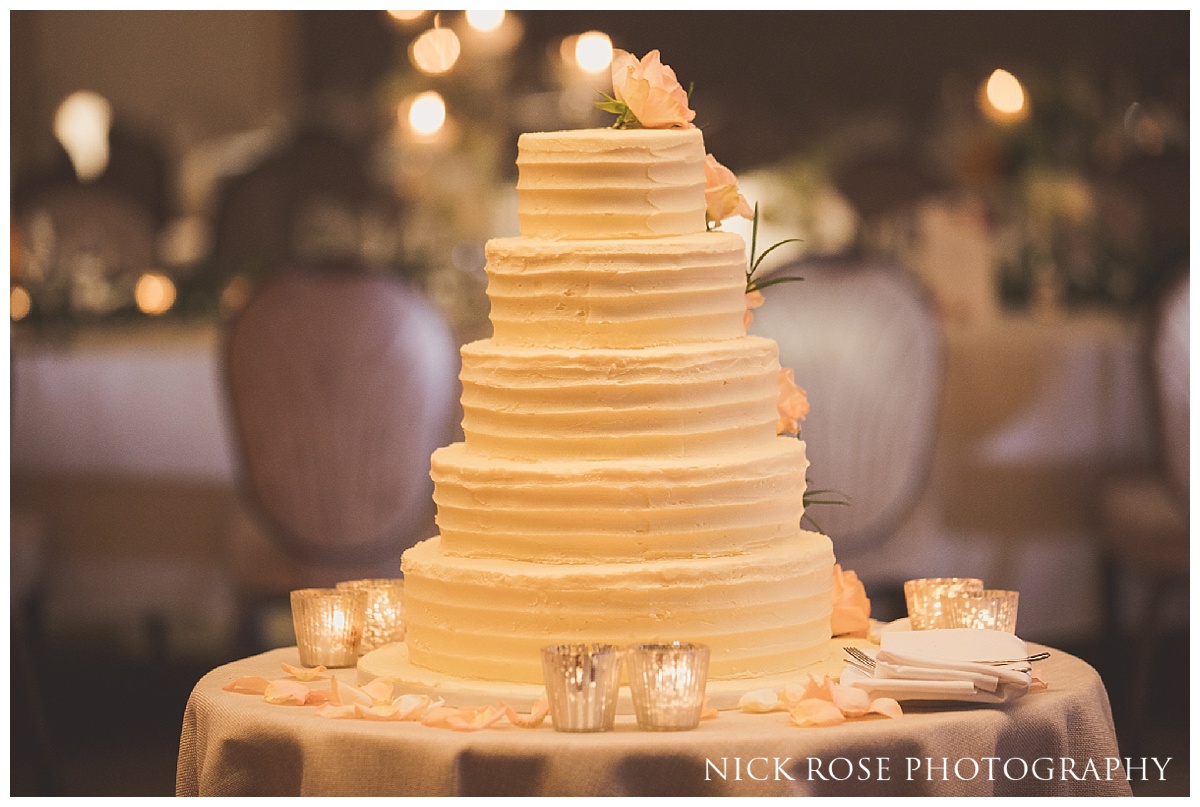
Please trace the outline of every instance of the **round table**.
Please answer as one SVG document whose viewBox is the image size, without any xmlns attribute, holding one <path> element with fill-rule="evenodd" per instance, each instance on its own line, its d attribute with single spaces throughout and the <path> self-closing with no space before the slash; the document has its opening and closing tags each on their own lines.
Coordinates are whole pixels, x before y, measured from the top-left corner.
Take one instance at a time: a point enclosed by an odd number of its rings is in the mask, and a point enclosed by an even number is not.
<svg viewBox="0 0 1200 807">
<path fill-rule="evenodd" d="M 687 733 L 639 732 L 633 717 L 618 717 L 615 731 L 596 734 L 556 733 L 548 722 L 533 730 L 504 725 L 467 734 L 410 722 L 388 723 L 318 718 L 314 707 L 272 705 L 259 696 L 223 691 L 222 687 L 241 676 L 284 677 L 280 663 L 300 664 L 295 647 L 278 649 L 218 667 L 197 682 L 185 709 L 177 772 L 177 795 L 250 796 L 521 796 L 998 795 L 1094 796 L 1131 794 L 1117 746 L 1107 693 L 1096 671 L 1079 659 L 1056 650 L 1041 669 L 1050 687 L 1001 706 L 907 703 L 901 719 L 858 719 L 833 727 L 803 728 L 791 724 L 786 713 L 751 714 L 728 710 Z M 333 670 L 341 683 L 358 684 L 356 669 Z"/>
</svg>

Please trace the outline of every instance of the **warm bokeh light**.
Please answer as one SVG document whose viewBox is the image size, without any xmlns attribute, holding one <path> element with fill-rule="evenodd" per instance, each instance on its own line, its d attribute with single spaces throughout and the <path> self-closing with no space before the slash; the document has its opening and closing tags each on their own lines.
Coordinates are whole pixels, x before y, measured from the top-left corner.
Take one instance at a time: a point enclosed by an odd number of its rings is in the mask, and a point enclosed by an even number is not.
<svg viewBox="0 0 1200 807">
<path fill-rule="evenodd" d="M 444 100 L 440 94 L 435 91 L 427 91 L 416 96 L 411 102 L 408 112 L 408 120 L 411 127 L 416 133 L 427 136 L 437 133 L 444 125 L 446 118 L 446 108 Z"/>
<path fill-rule="evenodd" d="M 590 31 L 580 35 L 575 43 L 574 52 L 575 61 L 582 70 L 589 72 L 598 73 L 608 68 L 612 61 L 613 55 L 613 49 L 610 37 L 602 32 Z"/>
<path fill-rule="evenodd" d="M 461 46 L 457 35 L 449 29 L 435 27 L 421 34 L 410 46 L 410 59 L 417 68 L 427 73 L 434 74 L 444 73 L 452 69 L 461 52 Z"/>
<path fill-rule="evenodd" d="M 109 147 L 108 138 L 112 115 L 111 105 L 105 98 L 94 92 L 82 91 L 70 94 L 58 107 L 54 121 L 55 135 L 69 156 L 79 179 L 86 182 L 98 178 L 106 169 L 109 158 Z"/>
<path fill-rule="evenodd" d="M 32 306 L 32 302 L 30 294 L 22 286 L 13 286 L 10 291 L 10 316 L 13 321 L 19 321 L 25 318 L 30 313 Z"/>
<path fill-rule="evenodd" d="M 395 20 L 404 23 L 412 22 L 421 18 L 427 12 L 424 10 L 388 10 L 387 14 Z"/>
<path fill-rule="evenodd" d="M 996 69 L 984 83 L 980 97 L 981 108 L 985 115 L 994 121 L 1007 123 L 1022 120 L 1029 114 L 1025 91 L 1018 79 L 1011 73 L 1002 69 Z"/>
<path fill-rule="evenodd" d="M 231 314 L 241 310 L 249 300 L 253 290 L 252 282 L 244 275 L 237 275 L 230 280 L 221 292 L 219 304 L 222 310 L 227 314 Z"/>
<path fill-rule="evenodd" d="M 139 310 L 150 315 L 159 315 L 164 313 L 172 307 L 176 298 L 176 289 L 174 283 L 167 276 L 153 272 L 148 272 L 139 277 L 134 290 L 135 301 Z"/>
<path fill-rule="evenodd" d="M 465 14 L 468 24 L 473 28 L 479 31 L 493 31 L 503 24 L 505 17 L 505 10 L 467 10 Z"/>
</svg>

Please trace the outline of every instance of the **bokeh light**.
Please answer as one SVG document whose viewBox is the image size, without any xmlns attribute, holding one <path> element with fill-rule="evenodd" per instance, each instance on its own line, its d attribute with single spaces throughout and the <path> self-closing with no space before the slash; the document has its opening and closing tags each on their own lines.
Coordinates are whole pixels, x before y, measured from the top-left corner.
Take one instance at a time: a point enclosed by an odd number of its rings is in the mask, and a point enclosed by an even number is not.
<svg viewBox="0 0 1200 807">
<path fill-rule="evenodd" d="M 1002 123 L 1011 123 L 1025 119 L 1028 114 L 1028 106 L 1025 91 L 1020 82 L 1012 73 L 1002 69 L 995 69 L 983 85 L 980 100 L 981 111 L 990 119 Z"/>
<path fill-rule="evenodd" d="M 154 272 L 147 272 L 140 276 L 135 287 L 134 294 L 137 307 L 144 313 L 151 315 L 159 315 L 168 311 L 174 304 L 176 297 L 176 289 L 174 283 L 165 275 Z"/>
<path fill-rule="evenodd" d="M 481 31 L 493 31 L 503 24 L 505 17 L 505 10 L 467 10 L 465 13 L 466 19 L 469 25 L 476 30 Z"/>
<path fill-rule="evenodd" d="M 102 95 L 88 91 L 78 91 L 65 98 L 56 111 L 54 122 L 55 135 L 71 159 L 77 176 L 82 181 L 91 181 L 103 174 L 108 164 L 109 156 L 108 138 L 112 115 L 111 105 Z"/>
<path fill-rule="evenodd" d="M 17 285 L 12 287 L 10 291 L 10 316 L 13 321 L 19 321 L 25 318 L 31 312 L 32 306 L 32 300 L 28 291 L 21 286 Z"/>
<path fill-rule="evenodd" d="M 426 31 L 414 40 L 410 48 L 410 59 L 416 67 L 426 73 L 435 74 L 445 73 L 453 68 L 461 52 L 461 46 L 457 35 L 449 29 L 436 27 Z"/>
<path fill-rule="evenodd" d="M 446 108 L 444 100 L 440 94 L 435 91 L 426 91 L 413 98 L 408 110 L 408 120 L 411 127 L 416 133 L 427 136 L 435 134 L 444 126 L 446 118 Z"/>
<path fill-rule="evenodd" d="M 611 40 L 608 35 L 598 31 L 590 31 L 580 35 L 575 43 L 574 52 L 575 61 L 581 69 L 587 72 L 598 73 L 608 68 L 612 61 L 613 55 L 613 48 Z"/>
</svg>

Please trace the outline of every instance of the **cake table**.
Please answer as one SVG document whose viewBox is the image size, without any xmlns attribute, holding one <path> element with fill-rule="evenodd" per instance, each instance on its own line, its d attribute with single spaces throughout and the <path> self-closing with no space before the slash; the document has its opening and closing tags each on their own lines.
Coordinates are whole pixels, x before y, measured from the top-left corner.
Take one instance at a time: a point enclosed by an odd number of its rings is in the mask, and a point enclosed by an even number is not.
<svg viewBox="0 0 1200 807">
<path fill-rule="evenodd" d="M 785 713 L 749 714 L 729 710 L 685 733 L 640 732 L 631 716 L 619 717 L 613 733 L 569 734 L 554 731 L 548 722 L 537 729 L 493 728 L 467 734 L 408 722 L 392 723 L 317 718 L 312 707 L 270 705 L 260 696 L 222 691 L 223 686 L 241 676 L 282 677 L 280 663 L 299 664 L 297 649 L 281 648 L 218 667 L 198 681 L 185 708 L 177 772 L 177 795 L 250 796 L 465 796 L 764 795 L 1033 795 L 1066 796 L 1129 795 L 1131 791 L 1119 755 L 1106 689 L 1096 671 L 1080 659 L 1056 650 L 1041 667 L 1050 687 L 1001 706 L 908 703 L 901 719 L 864 719 L 822 729 L 792 726 Z M 358 684 L 356 669 L 333 670 L 340 682 Z"/>
</svg>

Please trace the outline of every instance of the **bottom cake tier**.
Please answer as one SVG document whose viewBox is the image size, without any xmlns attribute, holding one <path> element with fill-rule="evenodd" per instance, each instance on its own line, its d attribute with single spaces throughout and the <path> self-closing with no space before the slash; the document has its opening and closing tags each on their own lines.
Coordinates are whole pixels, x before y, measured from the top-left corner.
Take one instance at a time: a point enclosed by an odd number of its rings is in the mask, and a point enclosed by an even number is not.
<svg viewBox="0 0 1200 807">
<path fill-rule="evenodd" d="M 804 531 L 740 555 L 587 565 L 545 564 L 444 555 L 436 537 L 415 546 L 404 554 L 406 637 L 409 659 L 414 665 L 450 675 L 484 680 L 541 683 L 540 649 L 547 644 L 572 642 L 635 643 L 674 641 L 700 642 L 711 646 L 710 679 L 757 678 L 796 671 L 823 658 L 829 641 L 833 555 L 831 543 L 825 535 Z"/>
</svg>

